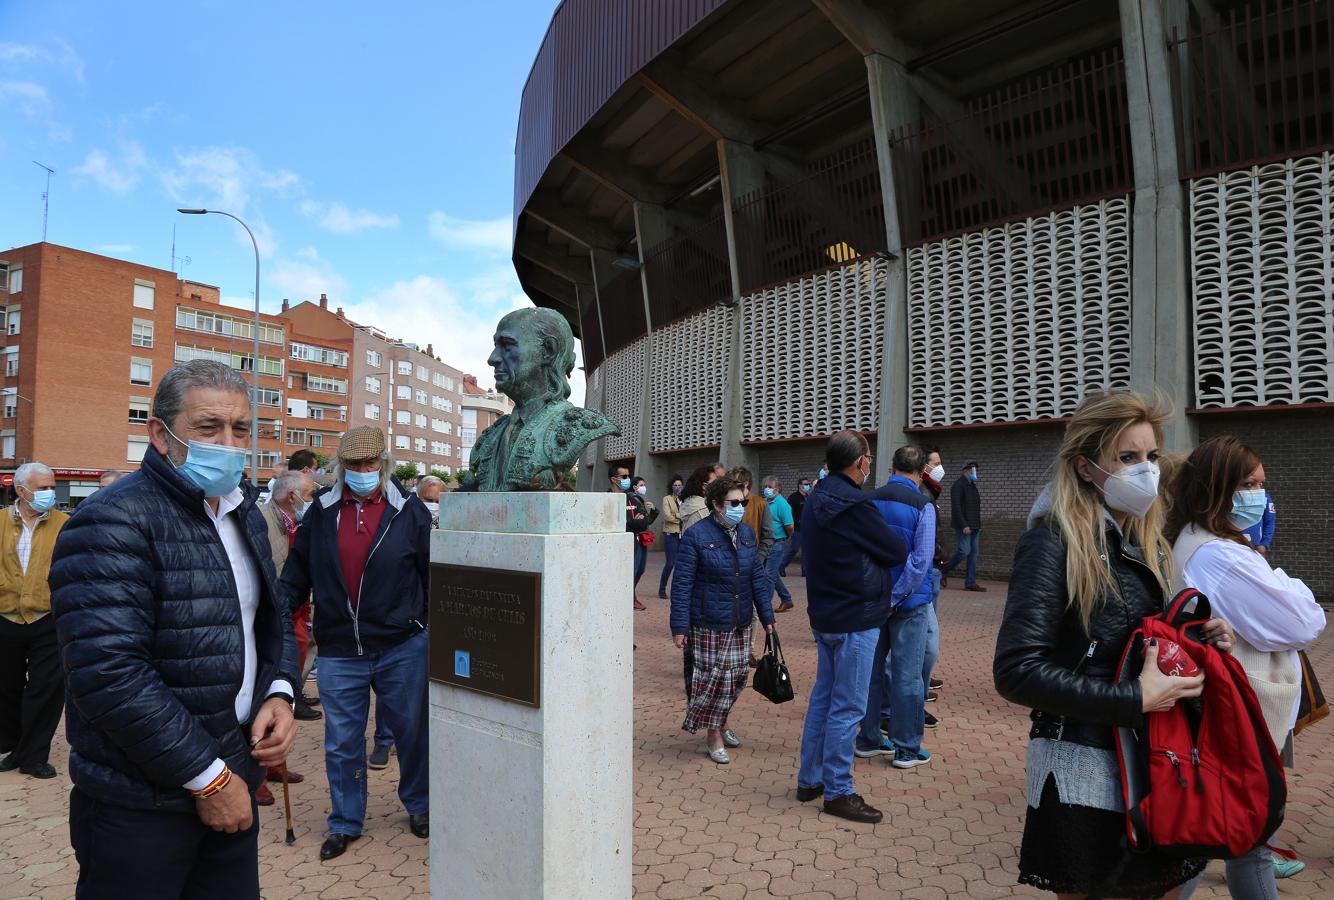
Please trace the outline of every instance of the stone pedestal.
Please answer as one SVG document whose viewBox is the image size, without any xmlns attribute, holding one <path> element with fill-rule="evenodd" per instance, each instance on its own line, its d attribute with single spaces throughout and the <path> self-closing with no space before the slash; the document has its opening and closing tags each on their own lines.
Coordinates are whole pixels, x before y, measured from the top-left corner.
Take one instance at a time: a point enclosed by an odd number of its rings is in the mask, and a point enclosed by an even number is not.
<svg viewBox="0 0 1334 900">
<path fill-rule="evenodd" d="M 626 898 L 631 897 L 632 793 L 632 536 L 624 531 L 624 499 L 611 493 L 449 493 L 440 497 L 440 529 L 432 534 L 432 563 L 541 574 L 538 708 L 436 682 L 430 682 L 431 792 L 430 878 L 432 897 L 483 900 Z M 454 643 L 437 629 L 433 608 L 430 640 Z"/>
</svg>

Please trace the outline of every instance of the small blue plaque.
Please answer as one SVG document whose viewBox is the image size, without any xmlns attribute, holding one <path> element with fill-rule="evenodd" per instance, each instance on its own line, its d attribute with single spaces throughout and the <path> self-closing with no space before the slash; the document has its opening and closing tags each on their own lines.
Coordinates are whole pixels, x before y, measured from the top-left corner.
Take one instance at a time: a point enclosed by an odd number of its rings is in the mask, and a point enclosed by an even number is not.
<svg viewBox="0 0 1334 900">
<path fill-rule="evenodd" d="M 457 677 L 470 678 L 470 653 L 467 651 L 455 651 L 454 658 L 454 673 Z"/>
</svg>

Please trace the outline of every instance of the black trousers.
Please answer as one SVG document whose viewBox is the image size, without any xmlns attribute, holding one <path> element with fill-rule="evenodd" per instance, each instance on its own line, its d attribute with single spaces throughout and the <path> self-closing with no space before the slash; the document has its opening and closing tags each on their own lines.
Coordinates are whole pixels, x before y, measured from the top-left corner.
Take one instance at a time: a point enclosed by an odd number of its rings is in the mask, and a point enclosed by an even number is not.
<svg viewBox="0 0 1334 900">
<path fill-rule="evenodd" d="M 49 614 L 31 624 L 16 624 L 0 616 L 0 751 L 14 753 L 18 766 L 28 767 L 48 762 L 51 742 L 62 715 L 64 702 L 64 684 L 53 615 Z"/>
<path fill-rule="evenodd" d="M 130 809 L 96 801 L 75 787 L 70 794 L 70 836 L 80 869 L 76 893 L 78 900 L 256 900 L 260 897 L 258 865 L 258 808 L 252 804 L 253 821 L 251 829 L 233 834 L 217 832 L 205 826 L 194 812 L 170 812 Z"/>
</svg>

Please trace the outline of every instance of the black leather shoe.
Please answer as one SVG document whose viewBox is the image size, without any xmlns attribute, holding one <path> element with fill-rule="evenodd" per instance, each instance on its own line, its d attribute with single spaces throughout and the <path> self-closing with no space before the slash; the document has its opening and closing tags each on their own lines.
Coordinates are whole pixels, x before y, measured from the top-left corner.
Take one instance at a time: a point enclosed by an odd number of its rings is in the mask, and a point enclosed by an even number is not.
<svg viewBox="0 0 1334 900">
<path fill-rule="evenodd" d="M 856 822 L 871 823 L 879 823 L 883 817 L 881 812 L 866 804 L 860 795 L 854 793 L 824 801 L 824 811 L 828 814 Z"/>
<path fill-rule="evenodd" d="M 822 796 L 824 790 L 823 785 L 818 785 L 811 787 L 804 787 L 798 786 L 796 793 L 796 798 L 801 802 L 807 802 Z"/>
<path fill-rule="evenodd" d="M 320 848 L 319 855 L 321 860 L 329 860 L 339 857 L 346 851 L 348 843 L 357 839 L 359 835 L 354 836 L 339 834 L 330 834 L 325 840 Z"/>
<path fill-rule="evenodd" d="M 422 813 L 420 814 L 410 814 L 409 821 L 410 829 L 414 835 L 420 838 L 428 838 L 429 834 L 429 813 Z"/>
<path fill-rule="evenodd" d="M 319 706 L 321 703 L 320 697 L 303 693 L 301 696 L 300 701 L 310 706 Z"/>
<path fill-rule="evenodd" d="M 293 714 L 295 719 L 303 721 L 310 721 L 322 719 L 322 712 L 313 708 L 302 701 L 297 701 L 294 706 Z"/>
<path fill-rule="evenodd" d="M 14 753 L 12 752 L 0 759 L 0 772 L 8 772 L 18 768 L 18 763 Z"/>
</svg>

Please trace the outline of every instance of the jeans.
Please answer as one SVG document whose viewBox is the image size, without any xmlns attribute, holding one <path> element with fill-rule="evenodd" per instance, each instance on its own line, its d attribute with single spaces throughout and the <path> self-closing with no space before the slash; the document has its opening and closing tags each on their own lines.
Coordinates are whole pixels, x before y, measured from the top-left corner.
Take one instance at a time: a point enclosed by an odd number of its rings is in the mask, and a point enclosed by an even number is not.
<svg viewBox="0 0 1334 900">
<path fill-rule="evenodd" d="M 864 749 L 873 749 L 881 745 L 880 720 L 891 714 L 889 681 L 891 677 L 889 658 L 890 648 L 890 634 L 888 623 L 877 630 L 877 641 L 868 675 L 867 702 L 856 740 L 856 745 Z"/>
<path fill-rule="evenodd" d="M 647 548 L 640 544 L 637 535 L 634 546 L 633 569 L 633 586 L 637 586 L 645 571 L 647 562 Z"/>
<path fill-rule="evenodd" d="M 399 797 L 409 815 L 428 812 L 429 750 L 427 699 L 427 634 L 422 632 L 389 649 L 358 657 L 322 658 L 318 670 L 318 684 L 325 714 L 325 756 L 331 799 L 328 827 L 330 834 L 361 835 L 365 815 L 367 795 L 365 735 L 372 687 L 382 702 L 380 711 L 393 735 L 398 750 L 400 774 Z"/>
<path fill-rule="evenodd" d="M 823 786 L 826 801 L 853 793 L 852 769 L 854 736 L 865 709 L 867 684 L 879 629 L 847 633 L 813 633 L 818 653 L 817 671 L 805 718 L 800 754 L 800 765 L 797 782 L 799 787 Z"/>
<path fill-rule="evenodd" d="M 800 533 L 798 528 L 791 534 L 785 543 L 785 551 L 783 554 L 780 569 L 785 569 L 796 555 L 800 547 Z M 802 562 L 801 571 L 802 577 L 806 575 L 803 556 Z"/>
<path fill-rule="evenodd" d="M 956 529 L 956 550 L 942 570 L 942 575 L 947 575 L 961 561 L 967 556 L 967 564 L 965 582 L 965 586 L 976 584 L 976 575 L 977 563 L 980 551 L 981 528 L 971 529 L 971 534 L 966 534 L 960 529 Z"/>
<path fill-rule="evenodd" d="M 934 603 L 927 605 L 927 629 L 923 668 L 923 679 L 927 691 L 930 691 L 929 682 L 940 652 L 940 633 L 936 607 Z"/>
<path fill-rule="evenodd" d="M 665 563 L 660 577 L 659 594 L 665 594 L 669 579 L 674 569 L 680 542 L 680 534 L 672 533 L 663 533 L 664 541 Z"/>
<path fill-rule="evenodd" d="M 183 897 L 202 900 L 259 900 L 258 842 L 259 816 L 252 799 L 252 827 L 240 833 L 217 832 L 204 825 L 196 813 L 127 808 L 98 801 L 76 787 L 69 794 L 69 835 L 79 867 L 78 882 L 73 895 L 80 900 L 176 900 Z"/>
<path fill-rule="evenodd" d="M 373 739 L 373 743 L 376 747 L 385 746 L 392 746 L 394 742 L 393 734 L 387 723 L 387 719 L 383 711 L 383 701 L 377 691 L 375 706 L 375 727 Z"/>
<path fill-rule="evenodd" d="M 783 604 L 792 604 L 791 594 L 778 574 L 787 552 L 787 545 L 790 541 L 780 541 L 771 551 L 765 563 L 769 579 Z"/>
<path fill-rule="evenodd" d="M 1277 890 L 1272 856 L 1267 847 L 1262 845 L 1244 855 L 1226 862 L 1226 880 L 1230 896 L 1236 900 L 1277 900 L 1279 895 Z"/>
<path fill-rule="evenodd" d="M 924 674 L 929 622 L 933 616 L 933 609 L 929 603 L 906 612 L 899 612 L 890 618 L 885 628 L 889 633 L 891 649 L 890 720 L 889 738 L 897 749 L 915 753 L 920 749 L 924 728 L 924 703 L 926 695 L 926 682 L 922 679 Z"/>
</svg>

